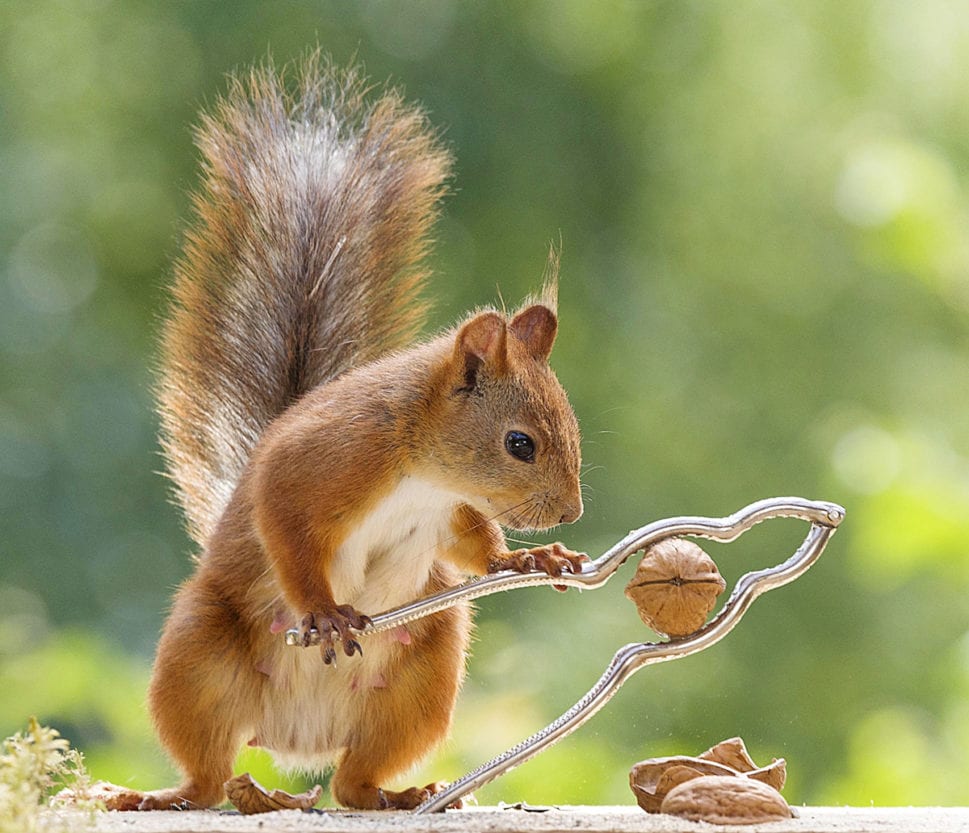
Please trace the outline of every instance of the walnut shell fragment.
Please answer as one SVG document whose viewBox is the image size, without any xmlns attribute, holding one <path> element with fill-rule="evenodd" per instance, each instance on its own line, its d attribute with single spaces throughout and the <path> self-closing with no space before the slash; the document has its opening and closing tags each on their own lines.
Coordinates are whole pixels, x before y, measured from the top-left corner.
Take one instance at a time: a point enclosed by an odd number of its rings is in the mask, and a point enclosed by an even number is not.
<svg viewBox="0 0 969 833">
<path fill-rule="evenodd" d="M 749 754 L 743 740 L 739 737 L 734 737 L 721 742 L 697 756 L 702 759 L 719 763 L 732 768 L 742 775 L 767 784 L 778 791 L 782 789 L 786 781 L 786 762 L 784 758 L 773 759 L 771 763 L 763 767 L 758 767 Z"/>
<path fill-rule="evenodd" d="M 753 824 L 784 820 L 793 817 L 790 808 L 778 791 L 762 782 L 746 778 L 731 776 L 711 776 L 692 779 L 673 788 L 662 802 L 660 812 L 670 814 L 693 821 L 702 821 L 712 824 Z"/>
<path fill-rule="evenodd" d="M 673 756 L 648 759 L 635 764 L 630 770 L 630 786 L 640 807 L 650 813 L 661 812 L 661 807 L 667 795 L 674 789 L 687 781 L 703 777 L 721 776 L 756 780 L 778 791 L 782 788 L 786 780 L 786 763 L 783 758 L 775 759 L 766 767 L 758 767 L 750 756 L 742 739 L 736 736 L 717 744 L 696 757 L 684 756 Z"/>
<path fill-rule="evenodd" d="M 634 765 L 630 772 L 630 786 L 640 807 L 650 813 L 659 813 L 661 804 L 668 792 L 680 784 L 697 777 L 718 775 L 735 777 L 739 774 L 729 767 L 713 761 L 687 756 L 671 756 L 645 760 Z"/>
<path fill-rule="evenodd" d="M 322 793 L 322 786 L 318 785 L 303 793 L 295 795 L 279 789 L 269 791 L 253 779 L 249 773 L 245 773 L 226 782 L 224 786 L 229 801 L 243 814 L 248 815 L 287 809 L 308 810 L 316 804 Z"/>
<path fill-rule="evenodd" d="M 698 757 L 705 760 L 715 761 L 730 767 L 740 772 L 747 772 L 758 768 L 752 759 L 743 740 L 739 737 L 733 737 L 718 743 L 701 753 Z"/>
<path fill-rule="evenodd" d="M 658 633 L 672 637 L 687 636 L 702 627 L 726 584 L 712 559 L 695 542 L 680 538 L 668 538 L 647 549 L 633 577 L 625 589 L 626 596 L 635 604 L 643 623 Z"/>
</svg>

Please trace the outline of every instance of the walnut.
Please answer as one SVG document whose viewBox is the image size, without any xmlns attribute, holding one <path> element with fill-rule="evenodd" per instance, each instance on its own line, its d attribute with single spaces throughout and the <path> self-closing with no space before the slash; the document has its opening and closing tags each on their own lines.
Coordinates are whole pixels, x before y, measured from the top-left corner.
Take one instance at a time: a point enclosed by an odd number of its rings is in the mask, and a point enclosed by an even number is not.
<svg viewBox="0 0 969 833">
<path fill-rule="evenodd" d="M 650 813 L 665 812 L 661 809 L 668 794 L 685 782 L 696 779 L 716 776 L 749 779 L 763 783 L 777 791 L 783 787 L 786 779 L 786 763 L 784 759 L 775 759 L 767 766 L 759 768 L 749 755 L 742 738 L 736 737 L 719 743 L 697 756 L 673 756 L 648 759 L 634 765 L 630 772 L 630 785 L 640 807 Z"/>
<path fill-rule="evenodd" d="M 673 788 L 666 796 L 661 805 L 660 812 L 674 815 L 693 821 L 702 821 L 712 824 L 753 824 L 788 819 L 792 817 L 791 809 L 779 792 L 769 785 L 753 779 L 733 776 L 709 776 L 691 779 Z"/>
<path fill-rule="evenodd" d="M 228 799 L 243 814 L 255 814 L 287 809 L 309 810 L 316 804 L 322 794 L 322 787 L 317 785 L 307 792 L 296 795 L 277 789 L 269 791 L 253 779 L 248 772 L 225 782 L 225 788 Z"/>
<path fill-rule="evenodd" d="M 714 562 L 701 548 L 691 541 L 680 538 L 671 538 L 658 542 L 646 551 L 635 574 L 626 587 L 625 593 L 634 603 L 644 623 L 659 634 L 675 637 L 691 634 L 703 626 L 726 585 Z"/>
</svg>

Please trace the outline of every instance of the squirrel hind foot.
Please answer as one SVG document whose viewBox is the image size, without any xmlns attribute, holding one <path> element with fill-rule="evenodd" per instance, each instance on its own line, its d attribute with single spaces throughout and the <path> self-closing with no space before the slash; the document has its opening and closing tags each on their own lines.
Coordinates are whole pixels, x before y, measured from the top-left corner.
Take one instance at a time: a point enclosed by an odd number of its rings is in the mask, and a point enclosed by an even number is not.
<svg viewBox="0 0 969 833">
<path fill-rule="evenodd" d="M 194 782 L 190 782 L 178 788 L 154 791 L 145 793 L 141 801 L 135 809 L 140 811 L 161 810 L 196 810 L 213 808 L 225 801 L 225 793 L 222 785 L 202 785 Z"/>
<path fill-rule="evenodd" d="M 413 787 L 400 791 L 393 791 L 367 785 L 360 785 L 348 792 L 344 786 L 343 795 L 339 796 L 340 802 L 355 809 L 370 810 L 412 810 L 449 786 L 447 782 L 439 781 L 428 784 L 424 787 Z M 459 809 L 464 805 L 459 798 L 449 809 Z"/>
</svg>

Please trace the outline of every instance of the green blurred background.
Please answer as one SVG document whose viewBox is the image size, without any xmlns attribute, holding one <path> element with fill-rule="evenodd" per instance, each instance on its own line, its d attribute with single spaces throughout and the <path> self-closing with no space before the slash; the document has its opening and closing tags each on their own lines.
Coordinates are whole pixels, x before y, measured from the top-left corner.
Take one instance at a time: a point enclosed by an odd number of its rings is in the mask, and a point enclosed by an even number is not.
<svg viewBox="0 0 969 833">
<path fill-rule="evenodd" d="M 849 517 L 818 565 L 800 581 L 759 601 L 730 638 L 703 654 L 642 672 L 581 732 L 481 792 L 481 801 L 633 803 L 625 781 L 630 764 L 649 755 L 698 752 L 728 735 L 742 734 L 757 759 L 787 756 L 793 803 L 969 803 L 969 422 L 966 418 L 969 343 L 969 6 L 953 2 L 583 2 L 186 2 L 37 0 L 0 6 L 0 735 L 21 729 L 31 713 L 59 728 L 84 752 L 95 776 L 141 787 L 164 786 L 175 777 L 152 736 L 143 701 L 151 654 L 173 588 L 189 571 L 191 549 L 159 468 L 150 372 L 169 273 L 198 173 L 191 132 L 198 110 L 224 90 L 224 74 L 271 53 L 279 64 L 319 44 L 339 61 L 361 60 L 372 78 L 400 83 L 444 131 L 458 163 L 434 258 L 435 327 L 500 295 L 512 303 L 539 284 L 549 240 L 562 238 L 561 335 L 553 360 L 583 423 L 587 510 L 581 522 L 557 535 L 596 555 L 636 525 L 673 514 L 726 514 L 761 496 L 796 494 L 842 502 Z M 409 780 L 452 779 L 549 722 L 588 689 L 619 645 L 652 638 L 622 595 L 624 576 L 593 595 L 531 589 L 480 602 L 479 632 L 451 743 Z M 779 520 L 726 547 L 710 547 L 728 580 L 787 556 L 805 531 L 801 524 Z M 239 761 L 273 785 L 291 784 L 254 752 Z"/>
</svg>

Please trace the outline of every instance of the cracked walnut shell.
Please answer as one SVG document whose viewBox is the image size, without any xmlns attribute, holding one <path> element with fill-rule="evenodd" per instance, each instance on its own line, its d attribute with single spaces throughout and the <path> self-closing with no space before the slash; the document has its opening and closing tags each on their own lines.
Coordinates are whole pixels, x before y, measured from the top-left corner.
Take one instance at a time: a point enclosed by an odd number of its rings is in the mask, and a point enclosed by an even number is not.
<svg viewBox="0 0 969 833">
<path fill-rule="evenodd" d="M 636 606 L 642 621 L 657 633 L 672 637 L 686 636 L 701 628 L 726 585 L 713 560 L 694 542 L 680 538 L 668 538 L 647 549 L 634 575 L 625 590 L 627 596 Z"/>
<path fill-rule="evenodd" d="M 784 758 L 774 758 L 770 764 L 763 766 L 758 766 L 749 755 L 744 742 L 740 737 L 733 737 L 717 744 L 699 755 L 698 759 L 716 762 L 732 768 L 742 775 L 767 784 L 780 792 L 786 781 L 786 762 Z"/>
<path fill-rule="evenodd" d="M 777 790 L 761 781 L 740 777 L 715 775 L 687 780 L 670 790 L 661 804 L 660 812 L 675 815 L 685 819 L 723 825 L 738 824 L 755 824 L 789 819 L 793 816 L 790 807 Z"/>
<path fill-rule="evenodd" d="M 666 812 L 666 797 L 681 785 L 689 781 L 724 776 L 761 782 L 779 793 L 786 781 L 786 763 L 783 758 L 775 759 L 768 765 L 760 767 L 752 760 L 742 739 L 735 737 L 718 743 L 698 756 L 674 756 L 646 759 L 634 765 L 631 769 L 629 778 L 630 786 L 640 807 L 650 813 Z M 745 797 L 744 787 L 738 787 Z M 704 793 L 704 802 L 709 797 Z"/>
</svg>

